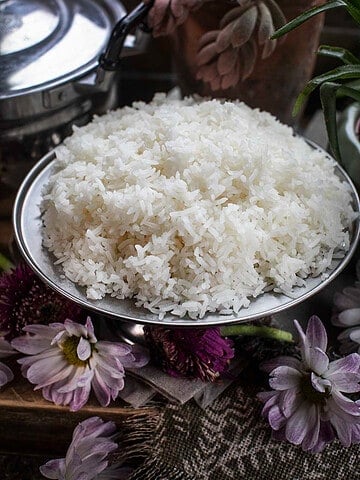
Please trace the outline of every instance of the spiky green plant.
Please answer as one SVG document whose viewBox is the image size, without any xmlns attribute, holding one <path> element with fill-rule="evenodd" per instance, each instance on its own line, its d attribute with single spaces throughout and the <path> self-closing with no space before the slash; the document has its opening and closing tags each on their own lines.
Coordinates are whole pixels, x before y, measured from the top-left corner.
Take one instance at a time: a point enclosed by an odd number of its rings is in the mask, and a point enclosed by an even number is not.
<svg viewBox="0 0 360 480">
<path fill-rule="evenodd" d="M 318 87 L 331 150 L 336 159 L 341 163 L 341 154 L 339 144 L 336 119 L 336 102 L 339 97 L 349 97 L 356 101 L 360 102 L 360 60 L 345 48 L 323 45 L 319 47 L 318 54 L 337 59 L 342 63 L 342 65 L 316 77 L 309 81 L 298 97 L 294 106 L 294 116 L 298 113 L 306 98 Z M 354 20 L 360 25 L 360 0 L 330 0 L 322 5 L 314 7 L 305 12 L 283 26 L 276 31 L 272 38 L 276 39 L 286 34 L 299 26 L 314 16 L 331 9 L 341 7 L 345 8 Z"/>
</svg>

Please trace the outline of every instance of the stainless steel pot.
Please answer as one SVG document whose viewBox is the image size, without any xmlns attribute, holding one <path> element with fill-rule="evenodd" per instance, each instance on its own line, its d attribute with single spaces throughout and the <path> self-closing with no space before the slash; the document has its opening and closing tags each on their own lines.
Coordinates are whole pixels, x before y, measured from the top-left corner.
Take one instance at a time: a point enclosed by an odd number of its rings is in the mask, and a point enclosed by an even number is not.
<svg viewBox="0 0 360 480">
<path fill-rule="evenodd" d="M 117 71 L 121 65 L 120 58 L 142 52 L 144 45 L 144 29 L 138 28 L 152 4 L 141 4 L 127 15 L 123 4 L 116 0 L 0 0 L 0 185 L 0 196 L 8 195 L 8 189 L 14 190 L 33 164 L 71 132 L 71 125 L 87 123 L 94 114 L 101 114 L 118 105 L 119 83 L 117 79 Z"/>
</svg>

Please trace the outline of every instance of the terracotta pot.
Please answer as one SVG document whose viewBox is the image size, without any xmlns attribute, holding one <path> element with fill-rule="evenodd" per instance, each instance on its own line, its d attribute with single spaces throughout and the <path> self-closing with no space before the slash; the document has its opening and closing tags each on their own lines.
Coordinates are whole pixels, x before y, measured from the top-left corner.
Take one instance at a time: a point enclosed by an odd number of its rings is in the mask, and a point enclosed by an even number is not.
<svg viewBox="0 0 360 480">
<path fill-rule="evenodd" d="M 273 54 L 266 59 L 258 59 L 253 72 L 246 80 L 226 90 L 212 91 L 208 84 L 196 80 L 197 65 L 195 60 L 200 37 L 207 31 L 217 29 L 220 20 L 226 11 L 234 7 L 234 3 L 224 0 L 217 0 L 206 4 L 199 10 L 190 15 L 186 22 L 178 28 L 172 38 L 172 47 L 175 68 L 178 76 L 178 81 L 183 94 L 197 93 L 203 96 L 219 97 L 233 99 L 240 99 L 252 107 L 256 107 L 270 112 L 279 118 L 284 123 L 292 124 L 297 120 L 292 117 L 293 106 L 297 96 L 312 75 L 316 58 L 316 51 L 318 46 L 324 18 L 322 14 L 315 17 L 287 35 L 277 47 Z M 289 21 L 306 10 L 318 4 L 324 4 L 323 0 L 278 0 L 278 4 Z"/>
</svg>

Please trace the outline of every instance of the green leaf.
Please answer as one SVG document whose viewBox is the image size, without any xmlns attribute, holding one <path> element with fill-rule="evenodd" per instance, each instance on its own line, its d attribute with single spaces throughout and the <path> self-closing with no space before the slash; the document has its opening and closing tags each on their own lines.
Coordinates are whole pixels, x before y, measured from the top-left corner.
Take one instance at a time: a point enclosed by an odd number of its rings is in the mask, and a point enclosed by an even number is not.
<svg viewBox="0 0 360 480">
<path fill-rule="evenodd" d="M 360 10 L 360 1 L 358 0 L 345 0 L 346 3 L 351 5 L 355 8 L 359 10 Z"/>
<path fill-rule="evenodd" d="M 330 82 L 326 82 L 320 86 L 320 96 L 327 132 L 330 146 L 334 156 L 341 164 L 341 153 L 338 138 L 336 116 L 336 100 L 338 96 L 347 96 L 357 101 L 360 101 L 360 92 L 357 90 L 347 85 Z"/>
<path fill-rule="evenodd" d="M 346 86 L 355 90 L 356 90 L 360 91 L 360 79 L 355 79 L 357 80 L 354 80 L 346 82 Z M 338 91 L 338 97 L 342 96 L 340 91 L 339 93 Z"/>
<path fill-rule="evenodd" d="M 280 28 L 275 32 L 271 38 L 274 39 L 278 38 L 286 34 L 292 30 L 296 28 L 308 20 L 316 15 L 331 9 L 339 7 L 345 7 L 350 8 L 345 1 L 341 0 L 332 0 L 322 5 L 317 6 L 310 9 L 305 12 L 292 20 L 285 25 Z"/>
<path fill-rule="evenodd" d="M 10 260 L 2 254 L 0 252 L 0 272 L 3 271 L 8 271 L 12 268 L 14 267 L 14 266 Z"/>
<path fill-rule="evenodd" d="M 295 103 L 293 111 L 294 116 L 298 113 L 307 96 L 313 92 L 317 87 L 326 82 L 332 82 L 340 80 L 351 79 L 351 78 L 358 79 L 360 78 L 360 65 L 344 65 L 316 77 L 309 81 L 303 90 L 299 95 Z"/>
<path fill-rule="evenodd" d="M 337 130 L 336 113 L 336 91 L 341 85 L 336 83 L 326 82 L 320 88 L 320 96 L 327 132 L 328 138 L 331 148 L 333 154 L 337 161 L 341 162 L 341 156 L 339 146 Z"/>
<path fill-rule="evenodd" d="M 348 12 L 353 18 L 356 22 L 360 24 L 360 5 L 358 0 L 346 0 L 346 8 Z"/>
<path fill-rule="evenodd" d="M 360 64 L 360 60 L 348 50 L 340 47 L 337 47 L 325 45 L 321 45 L 319 48 L 317 53 L 320 55 L 336 58 L 340 60 L 345 64 Z"/>
</svg>

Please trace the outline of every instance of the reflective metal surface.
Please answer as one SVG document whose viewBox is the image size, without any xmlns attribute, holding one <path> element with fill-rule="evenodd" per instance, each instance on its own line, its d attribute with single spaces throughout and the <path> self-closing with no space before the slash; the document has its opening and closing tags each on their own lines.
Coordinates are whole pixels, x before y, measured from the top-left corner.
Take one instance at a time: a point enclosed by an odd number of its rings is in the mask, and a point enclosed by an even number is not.
<svg viewBox="0 0 360 480">
<path fill-rule="evenodd" d="M 88 114 L 102 114 L 118 104 L 119 81 L 114 71 L 119 69 L 121 57 L 138 54 L 145 49 L 147 36 L 142 32 L 144 20 L 152 3 L 140 4 L 127 15 L 123 4 L 118 0 L 0 0 L 0 141 L 13 140 L 26 135 L 32 135 L 56 129 L 71 122 L 78 124 L 77 119 Z M 103 60 L 99 67 L 99 59 Z"/>
<path fill-rule="evenodd" d="M 73 79 L 83 75 L 92 70 L 97 64 L 100 53 L 105 49 L 113 26 L 119 18 L 125 15 L 125 10 L 121 3 L 105 0 L 15 0 L 1 2 L 0 7 L 0 42 L 1 64 L 0 77 L 1 93 L 3 97 L 13 95 L 34 89 L 45 89 L 63 83 L 68 79 Z"/>
<path fill-rule="evenodd" d="M 83 124 L 81 117 L 103 113 L 117 104 L 119 87 L 114 74 L 109 74 L 101 86 L 94 86 L 95 73 L 100 55 L 105 49 L 114 25 L 127 14 L 123 5 L 119 0 L 2 0 L 0 7 L 0 141 L 5 142 L 41 133 L 57 130 L 70 123 Z"/>
<path fill-rule="evenodd" d="M 309 298 L 331 282 L 344 268 L 350 260 L 355 250 L 360 234 L 359 217 L 354 223 L 351 233 L 351 241 L 350 248 L 343 259 L 333 261 L 325 280 L 321 277 L 307 278 L 305 287 L 295 287 L 293 298 L 280 294 L 270 292 L 263 294 L 251 301 L 250 306 L 241 310 L 237 315 L 229 316 L 224 316 L 217 314 L 207 314 L 203 319 L 195 320 L 168 315 L 162 320 L 145 309 L 136 307 L 133 299 L 120 300 L 107 296 L 98 302 L 87 299 L 84 289 L 76 285 L 65 277 L 60 266 L 54 264 L 55 259 L 42 245 L 42 223 L 40 209 L 43 188 L 47 183 L 54 167 L 54 153 L 50 153 L 41 160 L 27 176 L 19 190 L 15 204 L 13 218 L 16 240 L 23 257 L 42 280 L 65 297 L 88 309 L 120 321 L 125 320 L 137 323 L 177 327 L 192 326 L 203 327 L 243 322 L 252 320 L 280 312 L 296 305 Z M 341 179 L 349 184 L 352 191 L 354 210 L 360 212 L 359 198 L 355 188 L 347 175 L 338 165 L 335 171 Z"/>
</svg>

